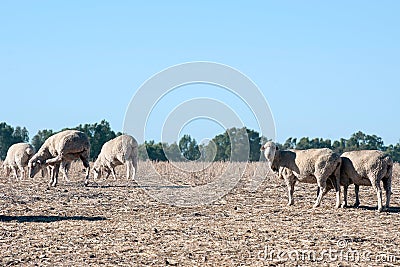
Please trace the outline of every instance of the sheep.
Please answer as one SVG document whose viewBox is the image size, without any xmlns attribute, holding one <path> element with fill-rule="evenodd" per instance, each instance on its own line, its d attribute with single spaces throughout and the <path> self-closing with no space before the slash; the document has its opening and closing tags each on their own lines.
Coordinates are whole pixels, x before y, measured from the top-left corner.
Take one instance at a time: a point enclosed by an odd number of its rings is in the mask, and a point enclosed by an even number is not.
<svg viewBox="0 0 400 267">
<path fill-rule="evenodd" d="M 26 174 L 24 169 L 28 164 L 29 159 L 34 155 L 34 149 L 31 144 L 25 143 L 18 143 L 11 145 L 7 152 L 6 158 L 3 164 L 4 169 L 6 173 L 6 176 L 9 176 L 11 170 L 13 170 L 15 178 L 18 179 L 18 175 L 17 172 L 19 168 L 20 174 L 20 179 L 26 178 Z"/>
<path fill-rule="evenodd" d="M 30 177 L 33 178 L 41 169 L 50 165 L 53 166 L 50 176 L 50 186 L 56 186 L 57 182 L 60 165 L 65 164 L 65 162 L 70 162 L 77 159 L 80 159 L 86 169 L 85 184 L 86 186 L 88 183 L 90 167 L 89 163 L 90 145 L 89 140 L 86 134 L 80 131 L 74 130 L 65 130 L 49 137 L 44 143 L 39 150 L 30 160 L 28 164 L 30 168 Z"/>
<path fill-rule="evenodd" d="M 126 175 L 128 180 L 131 175 L 133 180 L 137 171 L 138 155 L 138 144 L 136 140 L 132 136 L 128 135 L 121 135 L 107 142 L 103 145 L 100 153 L 93 166 L 94 179 L 100 178 L 103 169 L 107 173 L 107 177 L 112 173 L 114 180 L 116 179 L 115 168 L 116 166 L 126 164 Z"/>
<path fill-rule="evenodd" d="M 296 181 L 308 183 L 317 183 L 321 190 L 313 207 L 319 207 L 323 196 L 327 193 L 327 181 L 330 176 L 336 191 L 336 208 L 340 208 L 340 171 L 341 159 L 339 155 L 331 150 L 326 148 L 302 150 L 279 150 L 274 142 L 269 141 L 261 147 L 261 152 L 262 150 L 270 167 L 274 172 L 278 172 L 279 176 L 284 178 L 287 183 L 289 195 L 289 205 L 293 205 L 293 196 L 294 186 Z"/>
<path fill-rule="evenodd" d="M 340 182 L 344 189 L 344 197 L 342 206 L 347 206 L 347 194 L 349 185 L 354 183 L 355 187 L 355 195 L 356 199 L 354 207 L 358 207 L 360 205 L 359 196 L 359 185 L 368 186 L 372 186 L 375 190 L 377 195 L 378 209 L 379 213 L 384 210 L 382 202 L 382 190 L 379 182 L 382 181 L 386 194 L 386 204 L 385 208 L 388 209 L 390 205 L 391 187 L 393 161 L 391 157 L 378 150 L 360 150 L 358 151 L 354 151 L 346 152 L 341 155 L 342 161 L 340 176 Z M 328 190 L 332 188 L 329 185 Z"/>
</svg>

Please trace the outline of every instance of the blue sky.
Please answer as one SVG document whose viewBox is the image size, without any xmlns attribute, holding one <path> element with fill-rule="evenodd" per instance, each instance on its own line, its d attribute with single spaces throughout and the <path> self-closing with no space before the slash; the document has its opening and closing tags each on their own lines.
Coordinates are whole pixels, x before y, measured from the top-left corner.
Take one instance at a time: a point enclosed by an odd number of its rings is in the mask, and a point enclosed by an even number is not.
<svg viewBox="0 0 400 267">
<path fill-rule="evenodd" d="M 32 136 L 40 129 L 59 129 L 107 119 L 116 131 L 122 130 L 124 115 L 130 100 L 141 84 L 154 74 L 172 65 L 193 61 L 211 61 L 229 65 L 243 72 L 259 86 L 270 106 L 275 119 L 277 140 L 282 143 L 289 137 L 319 137 L 335 139 L 348 136 L 359 130 L 382 137 L 386 144 L 399 142 L 400 137 L 399 108 L 400 90 L 400 1 L 366 1 L 273 1 L 243 2 L 203 1 L 191 4 L 180 1 L 146 1 L 144 5 L 130 1 L 0 1 L 0 88 L 1 92 L 0 119 L 13 126 L 26 126 Z M 197 121 L 183 130 L 200 140 L 221 132 L 221 127 L 214 123 Z M 158 107 L 160 113 L 172 111 L 172 104 L 193 96 L 188 88 L 170 96 L 170 100 Z M 216 91 L 214 97 L 220 97 L 238 107 L 237 100 Z M 251 115 L 244 111 L 241 115 L 249 128 L 254 128 Z M 160 131 L 155 124 L 149 131 L 149 137 L 157 139 Z M 213 91 L 209 87 L 202 92 Z"/>
</svg>

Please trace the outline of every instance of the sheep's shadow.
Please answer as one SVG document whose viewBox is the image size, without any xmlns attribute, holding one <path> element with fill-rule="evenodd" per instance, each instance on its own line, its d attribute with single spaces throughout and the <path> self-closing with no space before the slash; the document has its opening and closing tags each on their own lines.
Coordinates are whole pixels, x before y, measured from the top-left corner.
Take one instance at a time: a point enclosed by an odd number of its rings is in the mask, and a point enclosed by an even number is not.
<svg viewBox="0 0 400 267">
<path fill-rule="evenodd" d="M 47 223 L 61 221 L 100 221 L 107 220 L 107 218 L 103 217 L 74 216 L 44 216 L 40 215 L 26 216 L 10 216 L 0 215 L 0 222 L 9 222 L 16 221 L 19 223 L 29 222 L 36 223 Z"/>
<path fill-rule="evenodd" d="M 357 207 L 351 206 L 347 208 L 353 209 L 366 210 L 377 211 L 377 206 L 361 206 Z M 384 211 L 384 212 L 391 213 L 400 213 L 400 207 L 389 207 L 389 209 L 385 210 Z"/>
</svg>

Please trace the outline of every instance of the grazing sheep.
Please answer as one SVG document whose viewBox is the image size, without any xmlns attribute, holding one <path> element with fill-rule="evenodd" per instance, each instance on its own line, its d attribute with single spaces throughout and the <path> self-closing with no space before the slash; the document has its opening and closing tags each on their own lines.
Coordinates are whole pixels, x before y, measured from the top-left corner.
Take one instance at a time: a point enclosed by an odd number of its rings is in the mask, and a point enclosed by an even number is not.
<svg viewBox="0 0 400 267">
<path fill-rule="evenodd" d="M 293 196 L 294 186 L 296 181 L 307 183 L 317 183 L 319 188 L 321 189 L 315 202 L 314 207 L 318 207 L 320 205 L 322 198 L 327 193 L 327 181 L 330 176 L 336 191 L 336 208 L 340 208 L 340 171 L 341 159 L 339 155 L 331 150 L 326 148 L 319 149 L 297 150 L 279 150 L 276 146 L 276 144 L 270 141 L 263 145 L 261 149 L 264 153 L 269 165 L 273 171 L 278 172 L 279 176 L 284 178 L 287 183 L 289 194 L 289 205 L 293 204 Z"/>
<path fill-rule="evenodd" d="M 13 144 L 8 150 L 5 161 L 4 160 L 3 166 L 6 173 L 6 176 L 9 176 L 11 169 L 12 171 L 13 169 L 15 178 L 18 179 L 18 175 L 17 173 L 19 168 L 20 174 L 20 179 L 26 178 L 26 174 L 24 168 L 29 165 L 28 164 L 29 159 L 34 155 L 34 149 L 31 144 L 25 143 L 16 143 L 18 144 Z"/>
<path fill-rule="evenodd" d="M 28 165 L 30 168 L 30 177 L 33 178 L 41 169 L 50 165 L 52 166 L 50 186 L 56 186 L 60 165 L 78 159 L 82 161 L 85 168 L 86 168 L 85 185 L 88 184 L 90 165 L 89 167 L 89 161 L 90 145 L 89 140 L 86 134 L 80 131 L 74 130 L 66 130 L 49 137 L 34 156 L 30 160 Z"/>
<path fill-rule="evenodd" d="M 100 178 L 102 170 L 103 171 L 107 172 L 107 178 L 111 172 L 115 180 L 116 179 L 115 168 L 116 166 L 126 164 L 126 175 L 128 180 L 131 176 L 133 180 L 137 171 L 138 153 L 138 145 L 136 139 L 129 135 L 121 135 L 105 143 L 104 144 L 98 157 L 93 166 L 94 179 Z"/>
<path fill-rule="evenodd" d="M 382 152 L 377 150 L 361 150 L 357 151 L 346 152 L 341 155 L 342 161 L 340 177 L 340 182 L 344 187 L 344 197 L 342 206 L 347 206 L 347 194 L 349 185 L 353 183 L 355 184 L 355 194 L 356 200 L 354 206 L 357 207 L 360 205 L 359 196 L 359 185 L 372 186 L 375 190 L 377 195 L 378 209 L 379 213 L 383 210 L 382 197 L 382 190 L 379 182 L 382 181 L 386 194 L 386 208 L 390 207 L 391 186 L 393 162 L 390 156 L 386 155 Z M 332 188 L 328 188 L 328 190 Z"/>
</svg>

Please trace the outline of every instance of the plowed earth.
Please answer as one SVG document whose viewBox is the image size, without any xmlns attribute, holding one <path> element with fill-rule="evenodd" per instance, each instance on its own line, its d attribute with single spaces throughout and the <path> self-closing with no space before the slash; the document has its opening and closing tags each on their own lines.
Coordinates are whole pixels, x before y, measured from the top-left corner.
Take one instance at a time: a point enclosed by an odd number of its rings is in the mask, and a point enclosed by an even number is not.
<svg viewBox="0 0 400 267">
<path fill-rule="evenodd" d="M 391 207 L 388 212 L 377 213 L 376 195 L 370 187 L 360 187 L 361 208 L 335 209 L 335 194 L 332 190 L 324 198 L 320 208 L 312 209 L 316 194 L 316 185 L 296 184 L 294 206 L 286 206 L 287 196 L 285 183 L 270 173 L 256 190 L 250 190 L 249 185 L 256 163 L 248 165 L 244 175 L 235 188 L 222 198 L 211 204 L 192 207 L 181 207 L 160 203 L 148 194 L 145 187 L 124 178 L 124 167 L 116 169 L 119 175 L 117 180 L 102 178 L 91 182 L 88 187 L 83 186 L 83 175 L 80 163 L 73 163 L 69 182 L 60 177 L 57 187 L 48 187 L 49 179 L 38 176 L 17 181 L 0 173 L 0 266 L 22 265 L 27 266 L 92 266 L 101 265 L 140 266 L 147 265 L 166 266 L 383 266 L 400 266 L 400 189 L 399 182 L 400 168 L 397 164 L 394 169 Z M 138 177 L 145 174 L 153 166 L 170 181 L 178 186 L 196 186 L 208 183 L 223 172 L 229 163 L 217 163 L 200 173 L 181 172 L 167 163 L 140 162 Z M 353 185 L 348 196 L 350 205 L 354 202 Z"/>
</svg>

